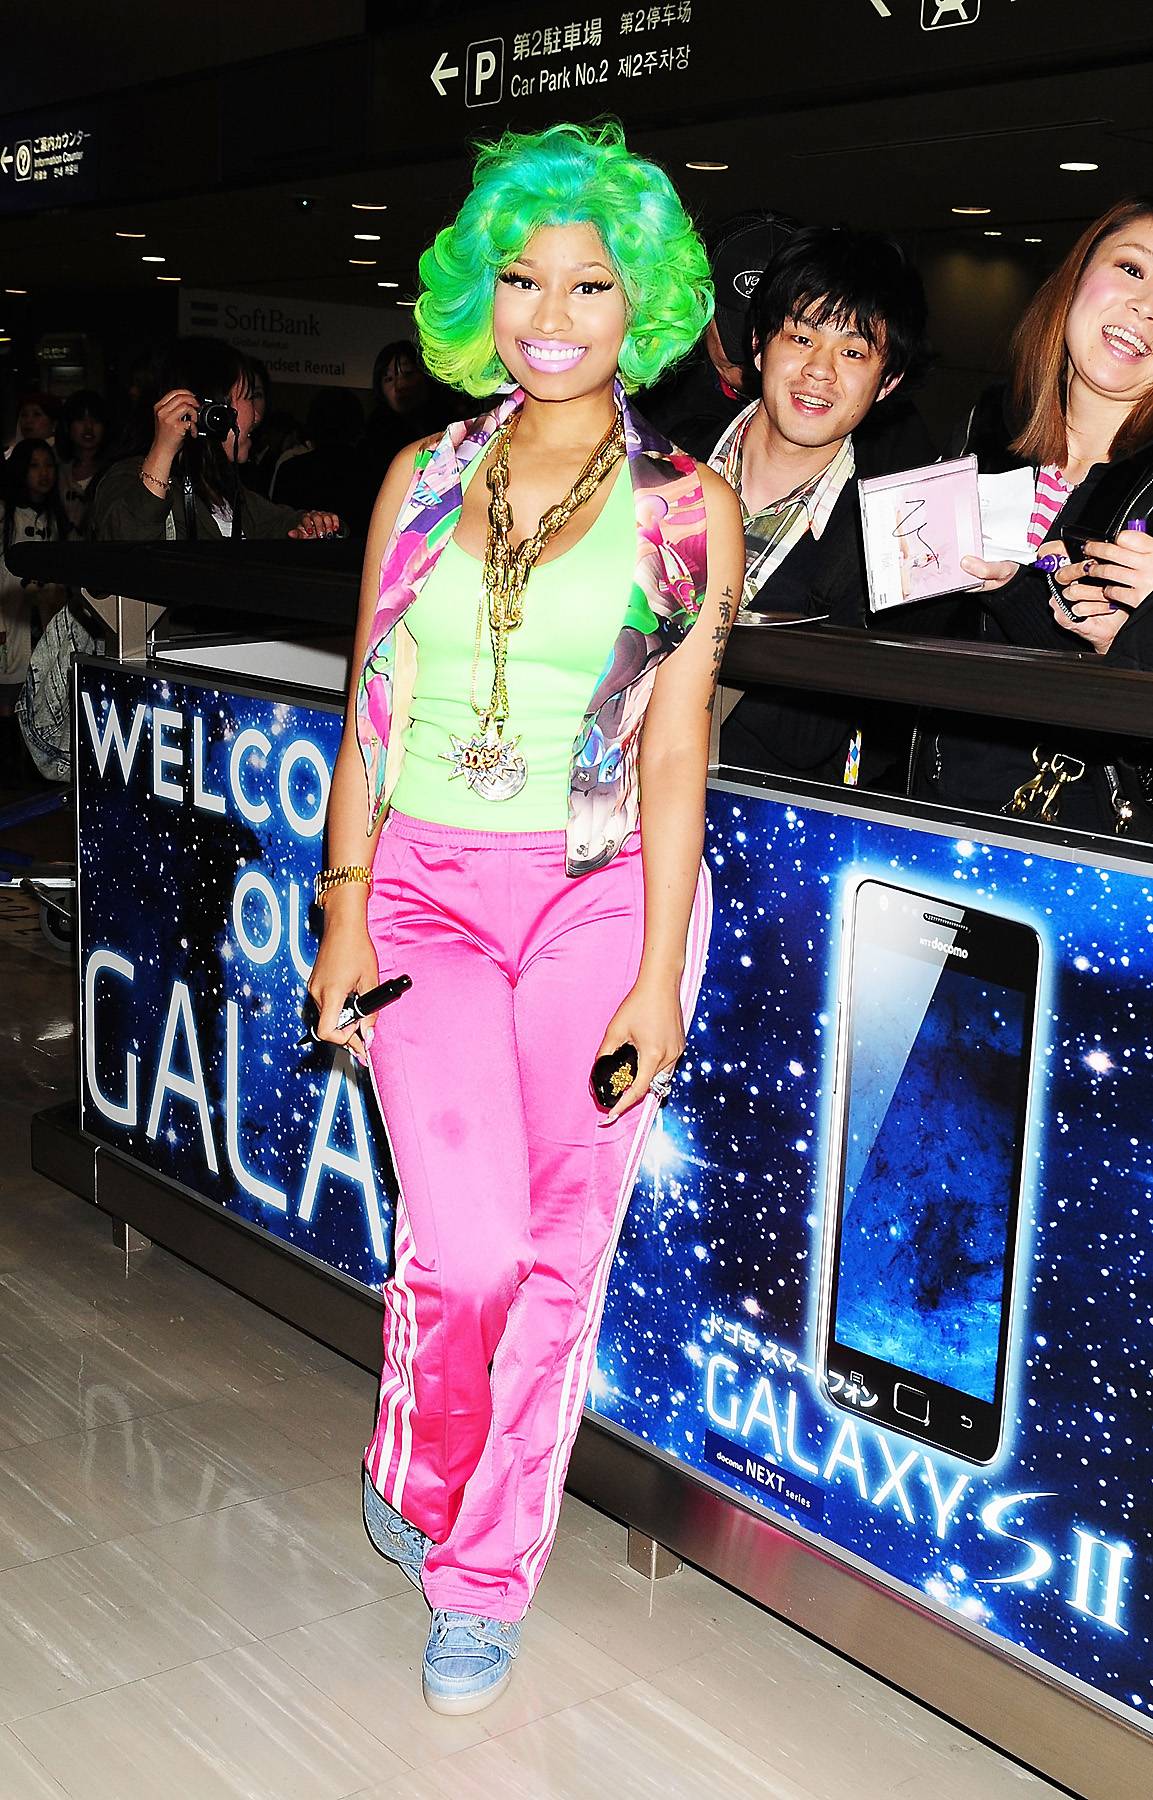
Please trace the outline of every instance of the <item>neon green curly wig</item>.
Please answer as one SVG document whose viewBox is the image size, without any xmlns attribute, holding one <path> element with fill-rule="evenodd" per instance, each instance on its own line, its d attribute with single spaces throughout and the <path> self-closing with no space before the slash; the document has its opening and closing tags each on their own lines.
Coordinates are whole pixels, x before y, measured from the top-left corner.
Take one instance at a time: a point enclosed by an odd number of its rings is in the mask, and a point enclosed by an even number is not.
<svg viewBox="0 0 1153 1800">
<path fill-rule="evenodd" d="M 509 381 L 495 348 L 492 329 L 494 287 L 499 272 L 524 251 L 532 234 L 540 227 L 588 222 L 598 233 L 627 300 L 628 324 L 618 366 L 626 390 L 650 385 L 697 341 L 713 314 L 713 291 L 705 249 L 667 175 L 656 165 L 628 152 L 620 124 L 613 121 L 596 126 L 558 124 L 534 134 L 509 133 L 479 151 L 470 192 L 453 223 L 440 231 L 419 262 L 422 290 L 415 313 L 424 358 L 431 373 L 448 384 L 480 397 Z"/>
</svg>

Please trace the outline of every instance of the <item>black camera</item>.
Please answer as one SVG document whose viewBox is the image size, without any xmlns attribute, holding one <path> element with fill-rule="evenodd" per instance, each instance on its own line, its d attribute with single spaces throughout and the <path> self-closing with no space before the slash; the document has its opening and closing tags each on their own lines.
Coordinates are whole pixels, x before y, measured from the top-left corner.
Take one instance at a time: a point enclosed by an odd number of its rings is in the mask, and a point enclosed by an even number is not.
<svg viewBox="0 0 1153 1800">
<path fill-rule="evenodd" d="M 238 416 L 235 408 L 229 401 L 201 400 L 196 417 L 197 435 L 211 440 L 222 441 L 238 431 Z"/>
</svg>

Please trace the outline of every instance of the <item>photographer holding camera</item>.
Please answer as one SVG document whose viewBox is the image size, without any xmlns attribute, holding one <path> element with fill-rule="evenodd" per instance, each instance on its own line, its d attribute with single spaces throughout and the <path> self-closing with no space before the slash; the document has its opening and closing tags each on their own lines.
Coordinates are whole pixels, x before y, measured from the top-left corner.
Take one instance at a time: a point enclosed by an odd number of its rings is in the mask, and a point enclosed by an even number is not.
<svg viewBox="0 0 1153 1800">
<path fill-rule="evenodd" d="M 228 538 L 314 538 L 334 535 L 342 526 L 335 513 L 280 506 L 243 487 L 239 472 L 248 456 L 256 420 L 253 368 L 241 353 L 222 340 L 190 336 L 175 343 L 162 380 L 163 391 L 154 408 L 154 432 L 144 456 L 130 457 L 111 466 L 98 481 L 92 505 L 92 536 L 105 541 L 146 541 Z"/>
</svg>

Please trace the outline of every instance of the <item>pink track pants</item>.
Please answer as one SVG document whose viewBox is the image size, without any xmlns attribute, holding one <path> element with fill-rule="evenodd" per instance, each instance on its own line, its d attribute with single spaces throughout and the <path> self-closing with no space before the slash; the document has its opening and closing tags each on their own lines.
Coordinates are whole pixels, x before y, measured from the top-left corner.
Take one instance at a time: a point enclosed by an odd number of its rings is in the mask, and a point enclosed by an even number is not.
<svg viewBox="0 0 1153 1800">
<path fill-rule="evenodd" d="M 567 1467 L 587 1391 L 612 1258 L 657 1104 L 650 1098 L 607 1128 L 589 1093 L 588 1076 L 605 1027 L 636 978 L 643 937 L 643 875 L 638 836 L 605 869 L 573 880 L 564 875 L 564 833 L 482 833 L 429 824 L 392 813 L 379 840 L 367 918 L 382 974 L 410 973 L 414 988 L 382 1017 L 371 1048 L 371 1066 L 401 1189 L 395 1227 L 395 1273 L 384 1290 L 384 1351 L 377 1424 L 365 1456 L 368 1474 L 381 1496 L 432 1539 L 423 1585 L 430 1605 L 514 1622 L 524 1616 L 553 1544 Z M 703 974 L 710 919 L 709 877 L 702 868 L 689 933 L 681 999 L 688 1022 Z"/>
</svg>

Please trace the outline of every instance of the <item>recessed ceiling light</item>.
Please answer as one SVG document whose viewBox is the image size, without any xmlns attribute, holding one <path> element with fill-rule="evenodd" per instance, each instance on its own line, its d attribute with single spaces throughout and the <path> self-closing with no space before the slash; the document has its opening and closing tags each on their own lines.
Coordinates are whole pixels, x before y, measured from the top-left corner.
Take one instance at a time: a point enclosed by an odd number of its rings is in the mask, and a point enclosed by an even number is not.
<svg viewBox="0 0 1153 1800">
<path fill-rule="evenodd" d="M 182 279 L 180 275 L 166 274 L 156 276 L 159 282 L 172 282 L 179 283 Z"/>
<path fill-rule="evenodd" d="M 1042 238 L 1038 236 L 1028 236 L 1030 237 L 1025 237 L 1024 242 L 1030 244 L 1039 244 L 1043 242 Z"/>
<path fill-rule="evenodd" d="M 386 289 L 398 289 L 399 283 L 395 281 L 385 280 L 378 280 L 377 286 Z"/>
<path fill-rule="evenodd" d="M 363 266 L 372 267 L 377 266 L 376 259 L 349 258 L 349 262 L 350 266 Z"/>
<path fill-rule="evenodd" d="M 366 242 L 381 242 L 381 234 L 366 232 L 356 232 L 354 236 L 355 241 Z"/>
<path fill-rule="evenodd" d="M 416 300 L 402 300 L 404 299 L 396 301 L 398 306 L 408 308 L 413 308 L 416 304 Z"/>
<path fill-rule="evenodd" d="M 997 229 L 986 229 L 983 233 L 983 235 L 989 238 L 1000 238 L 1003 234 L 1001 230 Z"/>
<path fill-rule="evenodd" d="M 147 254 L 141 257 L 142 261 L 148 263 L 162 263 L 167 260 L 163 255 Z"/>
<path fill-rule="evenodd" d="M 5 294 L 14 295 L 26 295 L 28 290 L 21 288 L 9 287 L 4 290 Z"/>
<path fill-rule="evenodd" d="M 147 234 L 145 232 L 127 231 L 116 231 L 115 237 L 122 239 L 141 240 L 145 238 Z"/>
<path fill-rule="evenodd" d="M 353 202 L 351 205 L 353 210 L 372 211 L 376 211 L 387 210 L 387 203 L 363 203 Z"/>
<path fill-rule="evenodd" d="M 993 210 L 987 206 L 960 205 L 951 207 L 951 212 L 956 215 L 987 216 Z"/>
<path fill-rule="evenodd" d="M 1099 164 L 1095 162 L 1083 161 L 1066 161 L 1059 165 L 1061 170 L 1068 172 L 1096 172 L 1099 168 Z"/>
<path fill-rule="evenodd" d="M 730 166 L 727 162 L 704 160 L 691 160 L 686 162 L 685 167 L 692 170 L 707 172 L 723 172 L 728 170 Z"/>
</svg>

